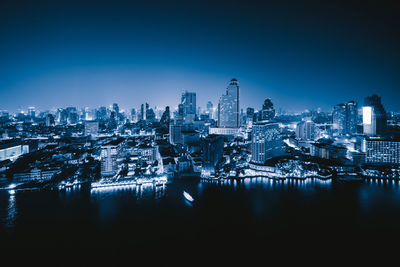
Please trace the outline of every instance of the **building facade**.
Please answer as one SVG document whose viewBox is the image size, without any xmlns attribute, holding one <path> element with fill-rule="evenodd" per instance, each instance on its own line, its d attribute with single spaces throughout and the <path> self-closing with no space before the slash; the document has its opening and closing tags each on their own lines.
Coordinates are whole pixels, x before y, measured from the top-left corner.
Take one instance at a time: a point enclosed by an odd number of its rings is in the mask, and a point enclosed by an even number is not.
<svg viewBox="0 0 400 267">
<path fill-rule="evenodd" d="M 239 87 L 237 79 L 232 79 L 229 84 L 224 95 L 221 96 L 218 106 L 218 128 L 239 128 L 240 124 L 239 111 Z"/>
<path fill-rule="evenodd" d="M 394 165 L 400 164 L 400 141 L 376 139 L 365 138 L 366 153 L 365 162 L 371 164 L 396 164 Z"/>
<path fill-rule="evenodd" d="M 281 138 L 281 132 L 278 123 L 257 123 L 253 125 L 252 132 L 252 139 L 251 148 L 252 156 L 251 158 L 252 162 L 259 164 L 264 164 L 266 160 L 279 155 L 283 154 L 283 142 Z"/>
</svg>

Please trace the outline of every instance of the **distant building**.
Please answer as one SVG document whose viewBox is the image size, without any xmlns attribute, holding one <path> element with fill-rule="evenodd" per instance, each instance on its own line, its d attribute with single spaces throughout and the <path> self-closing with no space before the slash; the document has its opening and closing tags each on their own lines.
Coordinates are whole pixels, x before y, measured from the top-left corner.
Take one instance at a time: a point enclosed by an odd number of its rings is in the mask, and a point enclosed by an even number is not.
<svg viewBox="0 0 400 267">
<path fill-rule="evenodd" d="M 340 134 L 345 134 L 346 129 L 346 105 L 344 104 L 339 104 L 334 107 L 332 114 L 332 119 L 333 123 L 332 127 L 334 131 L 336 131 Z"/>
<path fill-rule="evenodd" d="M 89 120 L 84 122 L 84 135 L 87 136 L 89 135 L 94 136 L 98 135 L 99 129 L 99 122 L 95 120 L 89 121 Z"/>
<path fill-rule="evenodd" d="M 234 136 L 238 134 L 239 132 L 239 128 L 209 128 L 209 134 L 220 135 L 230 135 Z"/>
<path fill-rule="evenodd" d="M 260 164 L 264 164 L 266 160 L 283 154 L 284 151 L 283 142 L 281 138 L 281 132 L 278 123 L 269 123 L 265 122 L 263 123 L 257 123 L 253 125 L 252 132 L 252 141 L 251 145 L 252 159 L 251 157 L 252 162 Z"/>
<path fill-rule="evenodd" d="M 364 105 L 362 109 L 363 115 L 363 131 L 365 135 L 372 136 L 381 135 L 385 134 L 386 130 L 387 124 L 386 112 L 381 102 L 381 98 L 377 95 L 373 95 L 364 99 Z"/>
<path fill-rule="evenodd" d="M 194 119 L 194 117 L 196 114 L 196 93 L 192 92 L 185 91 L 182 95 L 181 99 L 181 103 L 183 106 L 183 116 L 185 119 L 187 115 L 192 115 Z"/>
<path fill-rule="evenodd" d="M 365 161 L 366 163 L 375 164 L 400 164 L 400 140 L 388 140 L 380 139 L 366 138 L 365 141 L 366 154 Z"/>
<path fill-rule="evenodd" d="M 169 106 L 166 106 L 166 108 L 161 117 L 160 122 L 160 123 L 165 124 L 169 124 L 171 118 L 170 115 L 170 110 Z"/>
<path fill-rule="evenodd" d="M 274 106 L 270 98 L 265 99 L 265 100 L 261 110 L 259 113 L 259 120 L 261 121 L 270 120 L 274 119 L 275 115 L 275 111 Z"/>
<path fill-rule="evenodd" d="M 237 79 L 232 79 L 226 89 L 226 93 L 221 96 L 218 106 L 218 128 L 239 128 L 240 124 L 239 111 L 239 87 Z"/>
<path fill-rule="evenodd" d="M 183 144 L 183 134 L 182 136 L 183 125 L 175 125 L 171 123 L 169 129 L 169 134 L 170 140 L 169 140 L 171 144 Z"/>
</svg>

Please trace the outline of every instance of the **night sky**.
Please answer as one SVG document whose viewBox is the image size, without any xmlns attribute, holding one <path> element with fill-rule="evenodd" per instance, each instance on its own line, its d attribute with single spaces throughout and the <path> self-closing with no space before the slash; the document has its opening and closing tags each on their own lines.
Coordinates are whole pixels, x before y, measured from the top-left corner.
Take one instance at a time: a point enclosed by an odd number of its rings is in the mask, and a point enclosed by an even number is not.
<svg viewBox="0 0 400 267">
<path fill-rule="evenodd" d="M 108 106 L 114 102 L 119 103 L 121 108 L 137 107 L 146 100 L 152 107 L 177 106 L 182 90 L 197 91 L 198 105 L 204 106 L 210 99 L 215 105 L 231 78 L 238 78 L 241 90 L 241 109 L 250 106 L 260 108 L 265 98 L 271 98 L 277 109 L 296 111 L 319 107 L 330 112 L 333 105 L 351 100 L 362 101 L 365 96 L 375 93 L 380 94 L 386 109 L 400 111 L 400 4 L 381 1 L 266 1 L 93 1 L 36 1 L 0 0 L 0 108 L 12 111 L 30 106 L 34 106 L 41 110 L 67 106 L 88 107 Z"/>
</svg>

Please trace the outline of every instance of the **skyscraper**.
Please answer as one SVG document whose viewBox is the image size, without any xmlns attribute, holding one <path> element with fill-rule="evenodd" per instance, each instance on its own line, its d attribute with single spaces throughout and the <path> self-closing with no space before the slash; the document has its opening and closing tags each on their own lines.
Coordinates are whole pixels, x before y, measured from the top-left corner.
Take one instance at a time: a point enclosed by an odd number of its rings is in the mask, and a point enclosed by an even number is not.
<svg viewBox="0 0 400 267">
<path fill-rule="evenodd" d="M 160 122 L 163 124 L 169 124 L 170 120 L 170 110 L 169 106 L 166 106 L 166 108 L 164 112 L 161 117 Z"/>
<path fill-rule="evenodd" d="M 226 89 L 226 93 L 221 96 L 218 106 L 218 128 L 239 128 L 239 122 L 240 124 L 239 115 L 239 88 L 238 81 L 233 78 Z"/>
<path fill-rule="evenodd" d="M 375 94 L 364 99 L 363 114 L 363 130 L 364 134 L 372 136 L 375 135 L 383 135 L 386 131 L 387 123 L 386 112 L 381 102 L 381 98 Z"/>
<path fill-rule="evenodd" d="M 185 118 L 188 114 L 196 115 L 196 93 L 192 92 L 185 91 L 182 95 L 181 99 L 181 103 L 183 106 L 183 114 Z"/>
<path fill-rule="evenodd" d="M 252 157 L 252 162 L 259 164 L 263 164 L 268 159 L 277 156 L 282 155 L 284 151 L 283 142 L 280 135 L 280 129 L 278 123 L 272 123 L 264 122 L 254 124 L 252 130 L 252 141 L 251 145 Z"/>
<path fill-rule="evenodd" d="M 271 100 L 272 99 L 266 98 L 262 107 L 262 109 L 259 114 L 260 118 L 258 119 L 262 121 L 267 120 L 272 120 L 275 116 L 275 111 L 274 106 Z"/>
<path fill-rule="evenodd" d="M 345 134 L 346 128 L 346 105 L 344 104 L 339 104 L 335 106 L 332 113 L 332 118 L 333 124 L 332 128 L 340 134 Z"/>
<path fill-rule="evenodd" d="M 354 101 L 350 101 L 345 104 L 339 104 L 335 106 L 333 111 L 332 114 L 333 126 L 333 130 L 335 130 L 340 134 L 355 134 L 357 131 L 357 103 Z"/>
<path fill-rule="evenodd" d="M 114 103 L 112 107 L 112 110 L 115 111 L 116 116 L 118 117 L 119 111 L 119 107 L 117 103 Z"/>
<path fill-rule="evenodd" d="M 310 120 L 312 119 L 309 119 L 298 123 L 296 127 L 296 135 L 299 139 L 312 141 L 313 140 L 315 139 L 315 134 L 316 130 L 315 123 Z"/>
<path fill-rule="evenodd" d="M 351 135 L 352 134 L 356 134 L 357 132 L 357 120 L 358 110 L 357 103 L 354 101 L 349 101 L 346 105 L 346 133 Z"/>
</svg>

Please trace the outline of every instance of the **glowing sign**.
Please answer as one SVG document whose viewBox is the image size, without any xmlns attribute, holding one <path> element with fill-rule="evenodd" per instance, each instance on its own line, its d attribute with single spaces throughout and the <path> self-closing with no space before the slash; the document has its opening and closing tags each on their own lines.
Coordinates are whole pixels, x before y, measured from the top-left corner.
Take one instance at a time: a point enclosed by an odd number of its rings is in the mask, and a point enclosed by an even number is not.
<svg viewBox="0 0 400 267">
<path fill-rule="evenodd" d="M 362 108 L 363 114 L 363 124 L 367 124 L 368 125 L 372 124 L 372 107 L 367 106 Z"/>
</svg>

